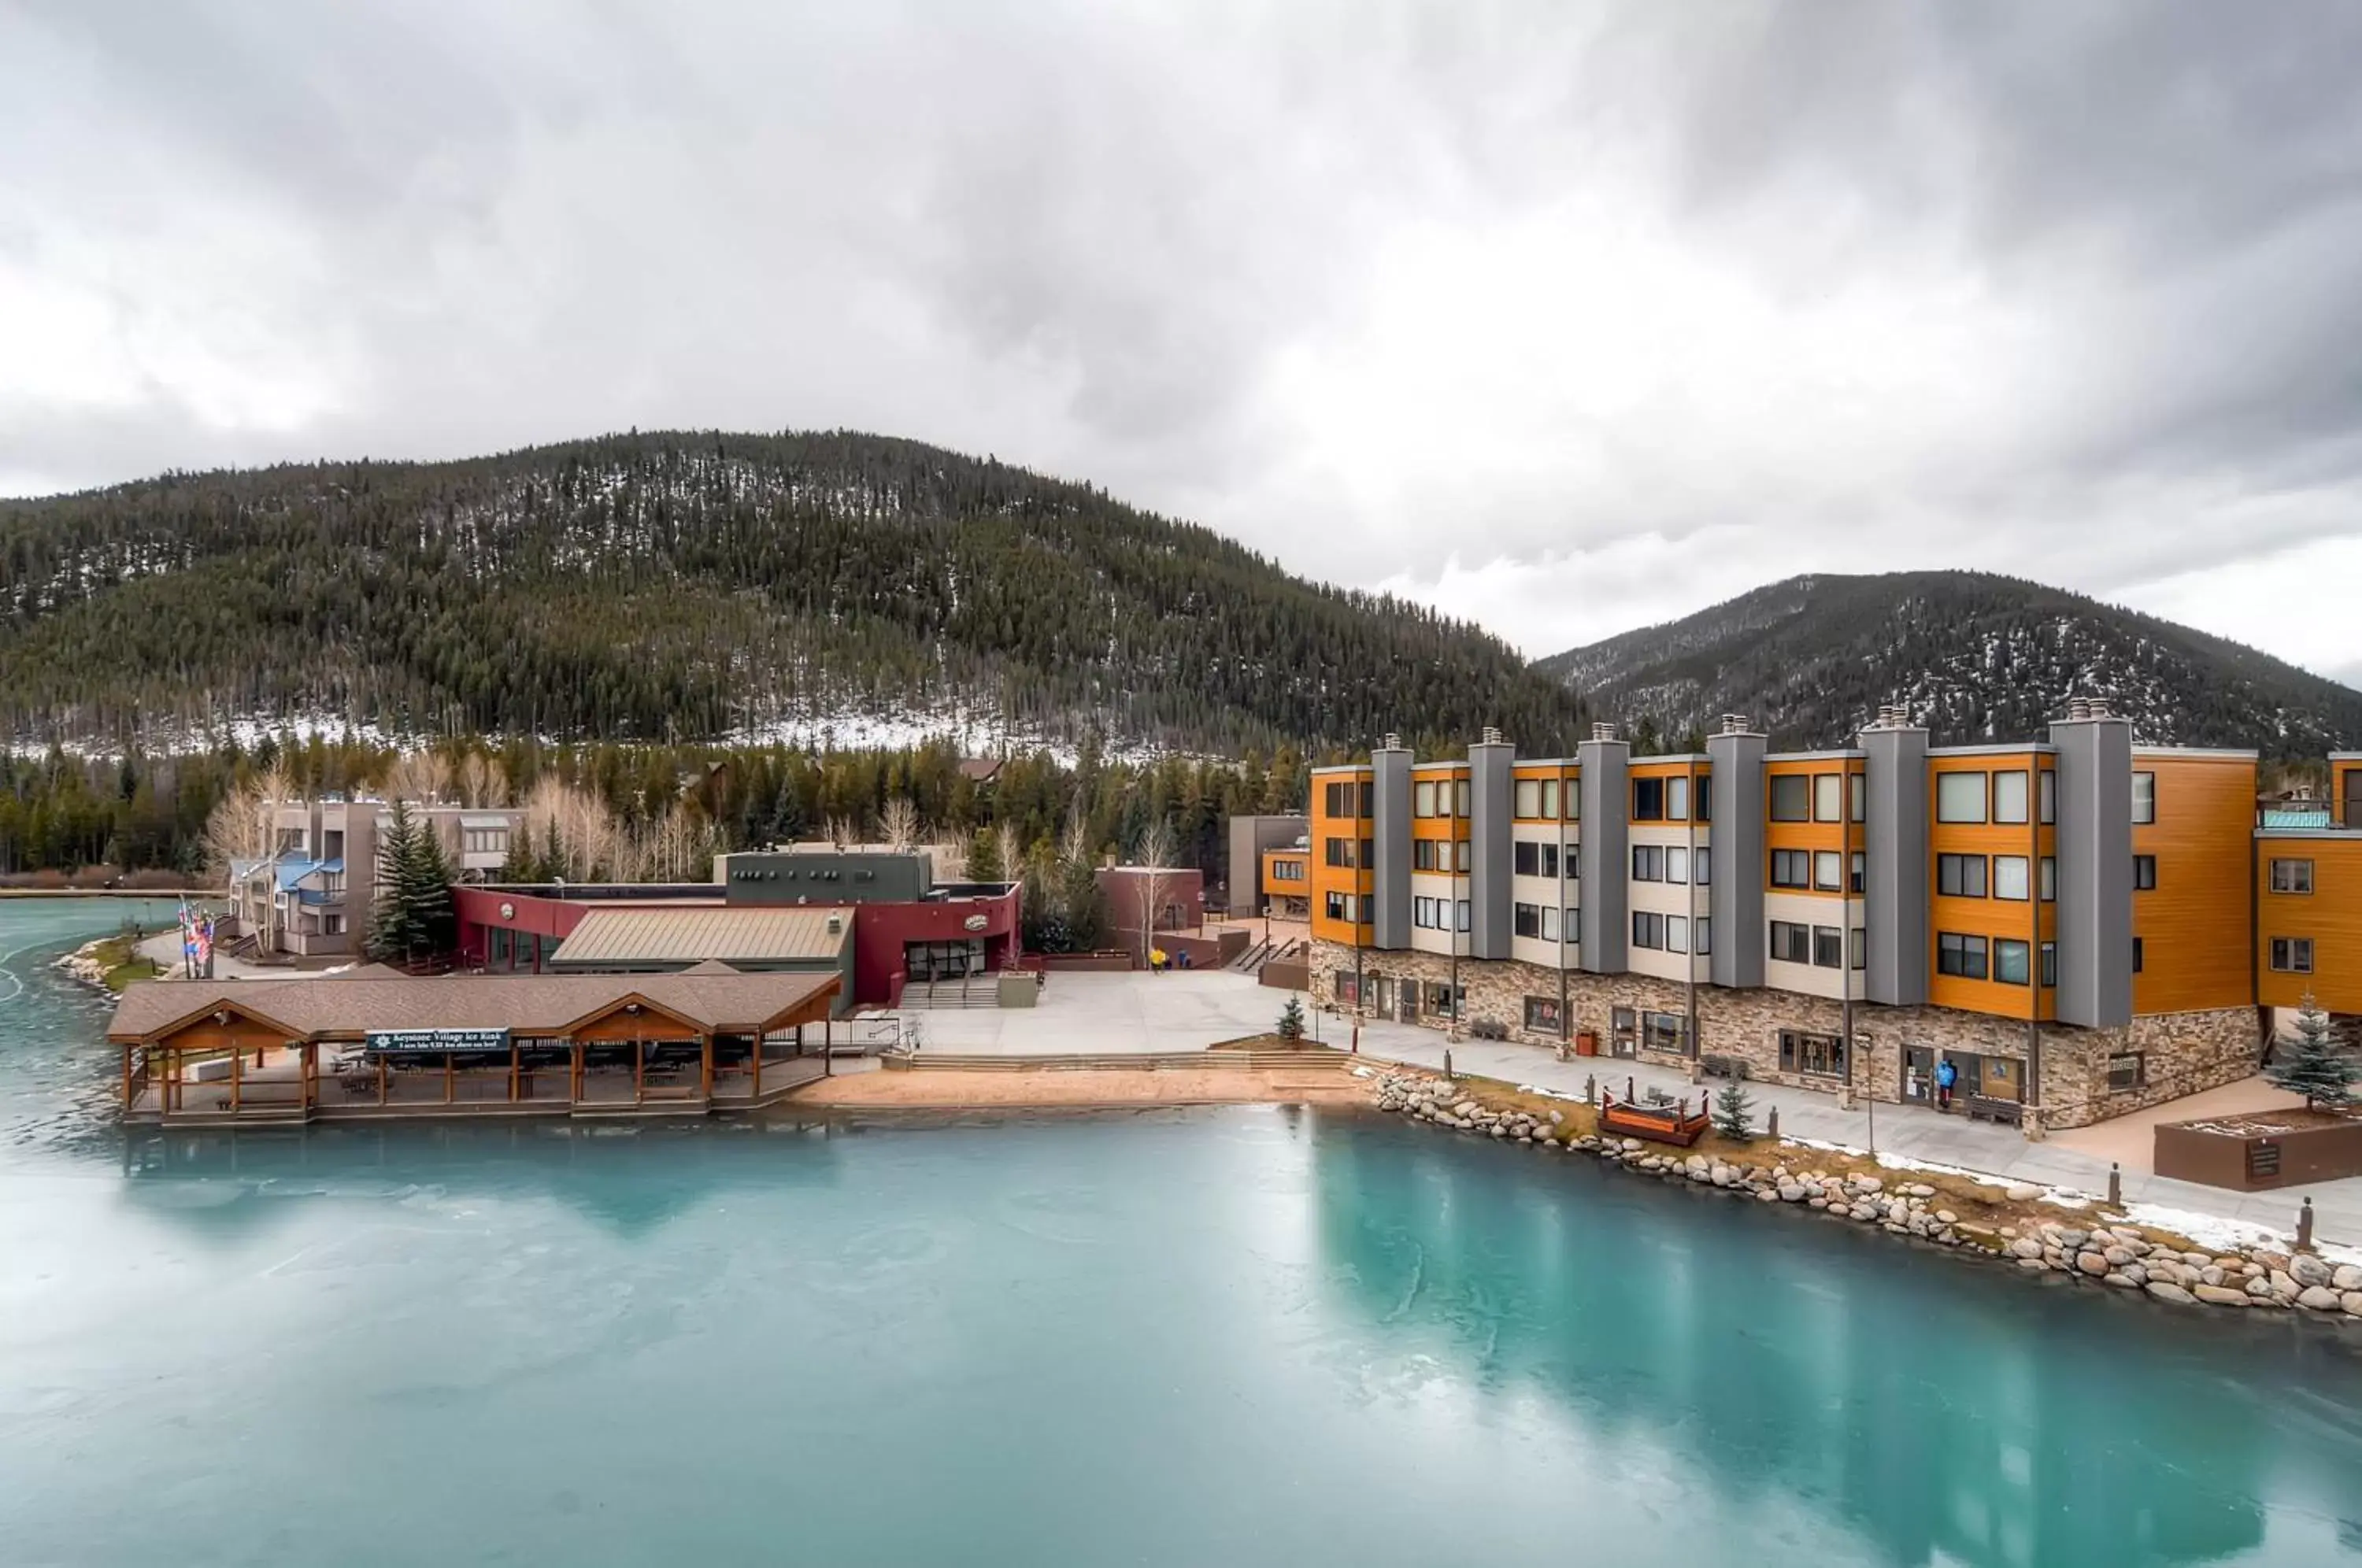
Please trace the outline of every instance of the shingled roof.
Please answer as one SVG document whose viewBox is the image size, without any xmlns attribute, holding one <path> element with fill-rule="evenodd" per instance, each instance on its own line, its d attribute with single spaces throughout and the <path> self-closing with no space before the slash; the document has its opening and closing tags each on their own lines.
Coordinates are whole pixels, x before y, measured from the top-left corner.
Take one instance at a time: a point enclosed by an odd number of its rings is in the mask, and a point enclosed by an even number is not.
<svg viewBox="0 0 2362 1568">
<path fill-rule="evenodd" d="M 555 1035 L 635 998 L 711 1032 L 745 1033 L 785 1026 L 791 1014 L 824 1008 L 840 983 L 835 973 L 703 974 L 539 976 L 479 975 L 390 978 L 326 977 L 306 980 L 211 982 L 157 980 L 136 982 L 123 992 L 106 1036 L 114 1043 L 146 1043 L 226 1006 L 285 1030 L 290 1039 L 360 1039 L 369 1030 L 507 1029 L 520 1035 Z"/>
</svg>

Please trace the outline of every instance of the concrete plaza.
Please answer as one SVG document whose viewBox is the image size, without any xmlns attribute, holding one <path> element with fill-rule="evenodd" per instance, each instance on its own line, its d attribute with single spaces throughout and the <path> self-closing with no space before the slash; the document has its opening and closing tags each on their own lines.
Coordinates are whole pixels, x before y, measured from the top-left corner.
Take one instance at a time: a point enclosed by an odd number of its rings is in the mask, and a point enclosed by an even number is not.
<svg viewBox="0 0 2362 1568">
<path fill-rule="evenodd" d="M 916 1021 L 922 1050 L 962 1054 L 1028 1055 L 1180 1053 L 1271 1030 L 1290 994 L 1233 971 L 1052 975 L 1035 1009 L 924 1010 L 902 1015 Z M 1777 1106 L 1783 1136 L 1825 1142 L 2022 1181 L 2104 1194 L 2110 1161 L 2074 1143 L 2092 1140 L 2027 1142 L 2015 1131 L 1926 1109 L 1883 1103 L 1846 1111 L 1831 1094 L 1757 1082 L 1748 1085 L 1760 1117 Z M 2122 1176 L 2125 1199 L 2290 1232 L 2303 1198 L 2313 1199 L 2318 1239 L 2362 1245 L 2362 1178 L 2245 1194 L 2163 1178 L 2127 1160 Z M 1619 1087 L 1625 1078 L 1677 1093 L 1700 1093 L 1680 1072 L 1607 1057 L 1560 1061 L 1549 1047 L 1465 1039 L 1451 1047 L 1454 1070 L 1579 1096 L 1588 1077 Z M 1396 1021 L 1370 1021 L 1360 1032 L 1360 1052 L 1374 1061 L 1439 1069 L 1447 1045 L 1441 1032 Z M 1330 1044 L 1350 1044 L 1351 1022 L 1312 1010 L 1308 997 L 1308 1029 Z M 2170 1105 L 2144 1114 L 2144 1122 L 2204 1113 L 2204 1097 L 2194 1097 L 2186 1113 Z"/>
</svg>

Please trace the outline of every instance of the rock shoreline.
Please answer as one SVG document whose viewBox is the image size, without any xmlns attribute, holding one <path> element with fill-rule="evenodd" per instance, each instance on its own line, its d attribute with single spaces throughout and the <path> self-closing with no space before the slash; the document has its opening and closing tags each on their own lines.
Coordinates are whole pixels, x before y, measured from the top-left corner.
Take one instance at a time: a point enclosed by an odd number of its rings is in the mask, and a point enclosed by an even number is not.
<svg viewBox="0 0 2362 1568">
<path fill-rule="evenodd" d="M 1761 1202 L 1801 1206 L 1836 1219 L 2011 1264 L 2028 1273 L 2060 1274 L 2079 1282 L 2132 1291 L 2171 1304 L 2226 1309 L 2294 1310 L 2341 1321 L 2362 1321 L 2362 1266 L 2262 1247 L 2216 1253 L 2185 1249 L 2129 1224 L 2079 1224 L 2045 1219 L 1988 1228 L 1961 1218 L 1933 1185 L 1815 1168 L 1815 1150 L 1786 1143 L 1771 1143 L 1772 1163 L 1743 1162 L 1612 1136 L 1584 1133 L 1562 1112 L 1493 1108 L 1470 1086 L 1429 1074 L 1396 1070 L 1381 1075 L 1374 1090 L 1376 1109 L 1440 1128 L 1592 1157 L 1661 1179 L 1680 1180 Z M 2014 1204 L 2038 1201 L 2053 1194 L 2022 1183 L 1997 1190 Z"/>
</svg>

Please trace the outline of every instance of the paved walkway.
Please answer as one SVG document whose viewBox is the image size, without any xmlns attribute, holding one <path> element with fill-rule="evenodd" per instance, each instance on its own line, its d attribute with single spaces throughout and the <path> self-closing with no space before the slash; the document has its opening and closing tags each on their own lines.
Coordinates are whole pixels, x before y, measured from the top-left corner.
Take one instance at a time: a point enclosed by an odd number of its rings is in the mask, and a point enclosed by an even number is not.
<svg viewBox="0 0 2362 1568">
<path fill-rule="evenodd" d="M 1038 1007 L 1028 1010 L 949 1010 L 915 1012 L 926 1049 L 961 1053 L 1036 1055 L 1183 1052 L 1272 1029 L 1288 994 L 1231 971 L 1051 975 Z M 2019 1180 L 2100 1194 L 2106 1190 L 2108 1158 L 2061 1142 L 2029 1143 L 2014 1131 L 1919 1108 L 1885 1104 L 1843 1111 L 1832 1094 L 1750 1082 L 1759 1116 L 1777 1106 L 1783 1136 L 1815 1140 Z M 2127 1164 L 2122 1175 L 2125 1199 L 2290 1231 L 2302 1198 L 2313 1198 L 2318 1239 L 2362 1244 L 2362 1177 L 2251 1195 L 2163 1178 Z M 1579 1096 L 1588 1075 L 1617 1086 L 1627 1077 L 1679 1094 L 1699 1092 L 1681 1072 L 1608 1057 L 1559 1061 L 1548 1047 L 1469 1040 L 1451 1046 L 1453 1069 Z M 1376 1060 L 1440 1069 L 1446 1043 L 1440 1032 L 1399 1022 L 1372 1021 L 1362 1029 L 1361 1053 Z M 1312 1029 L 1330 1043 L 1345 1044 L 1351 1024 L 1337 1016 L 1307 1011 Z M 2152 1120 L 2176 1119 L 2169 1110 L 2149 1113 Z"/>
</svg>

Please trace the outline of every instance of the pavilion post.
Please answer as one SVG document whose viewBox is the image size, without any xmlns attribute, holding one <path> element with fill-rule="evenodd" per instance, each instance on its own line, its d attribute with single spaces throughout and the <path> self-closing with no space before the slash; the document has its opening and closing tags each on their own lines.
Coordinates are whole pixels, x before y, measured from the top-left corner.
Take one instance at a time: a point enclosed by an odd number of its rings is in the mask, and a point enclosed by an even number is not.
<svg viewBox="0 0 2362 1568">
<path fill-rule="evenodd" d="M 517 1039 L 513 1032 L 508 1090 L 508 1100 L 513 1104 L 519 1099 L 521 1049 Z"/>
<path fill-rule="evenodd" d="M 378 1060 L 378 1105 L 381 1109 L 387 1105 L 389 1098 L 389 1070 L 387 1057 L 381 1052 Z"/>
<path fill-rule="evenodd" d="M 750 1100 L 760 1099 L 764 1045 L 767 1035 L 763 1032 L 758 1030 L 752 1039 L 752 1078 L 750 1091 Z"/>
<path fill-rule="evenodd" d="M 701 1099 L 711 1100 L 713 1089 L 714 1055 L 714 1037 L 711 1033 L 701 1035 Z"/>
<path fill-rule="evenodd" d="M 825 1015 L 822 1020 L 823 1027 L 823 1077 L 833 1076 L 833 1020 Z"/>
<path fill-rule="evenodd" d="M 244 1057 L 242 1048 L 234 1047 L 231 1061 L 231 1077 L 230 1110 L 234 1115 L 240 1110 L 242 1096 L 242 1070 Z"/>
<path fill-rule="evenodd" d="M 455 1077 L 454 1071 L 455 1054 L 447 1050 L 445 1066 L 445 1093 L 444 1103 L 447 1106 L 454 1102 Z"/>
<path fill-rule="evenodd" d="M 646 1042 L 636 1040 L 633 1043 L 635 1051 L 634 1076 L 635 1093 L 634 1103 L 636 1107 L 644 1101 L 644 1093 L 646 1054 Z"/>
<path fill-rule="evenodd" d="M 571 1042 L 570 1087 L 569 1099 L 579 1102 L 582 1099 L 584 1074 L 584 1047 L 582 1042 L 578 1038 Z"/>
<path fill-rule="evenodd" d="M 127 1043 L 123 1049 L 123 1105 L 127 1114 L 132 1110 L 134 1091 L 133 1046 Z"/>
</svg>

